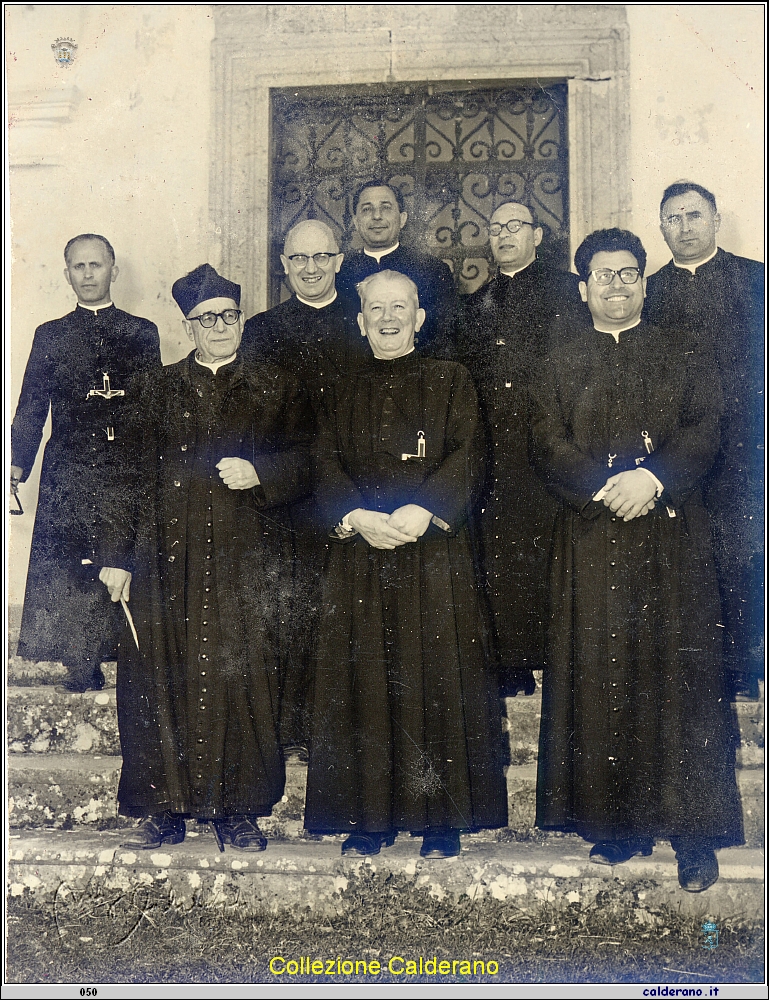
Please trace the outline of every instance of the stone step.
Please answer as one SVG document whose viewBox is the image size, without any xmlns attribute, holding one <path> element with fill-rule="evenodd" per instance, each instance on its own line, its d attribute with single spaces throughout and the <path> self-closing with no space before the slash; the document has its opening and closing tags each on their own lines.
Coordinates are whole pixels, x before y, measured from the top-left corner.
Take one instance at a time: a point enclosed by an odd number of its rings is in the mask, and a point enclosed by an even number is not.
<svg viewBox="0 0 769 1000">
<path fill-rule="evenodd" d="M 6 719 L 8 748 L 11 753 L 120 755 L 120 746 L 118 731 L 115 687 L 110 687 L 98 692 L 89 691 L 82 694 L 74 694 L 61 687 L 39 685 L 32 687 L 8 687 L 6 703 Z"/>
<path fill-rule="evenodd" d="M 15 642 L 11 646 L 13 652 L 9 653 L 7 675 L 9 688 L 12 689 L 17 686 L 28 686 L 43 685 L 50 686 L 59 685 L 68 677 L 67 670 L 62 663 L 51 661 L 37 661 L 27 660 L 15 655 Z M 111 661 L 102 664 L 102 668 L 108 687 L 115 687 L 117 662 Z"/>
<path fill-rule="evenodd" d="M 120 753 L 114 685 L 100 692 L 73 694 L 60 687 L 38 684 L 34 686 L 13 686 L 8 688 L 7 705 L 7 738 L 10 753 L 92 753 L 116 755 Z M 541 697 L 539 692 L 531 697 L 506 699 L 506 714 L 502 722 L 509 735 L 512 765 L 524 765 L 537 761 Z M 732 706 L 741 734 L 738 761 L 739 767 L 762 767 L 764 763 L 764 727 L 763 706 L 762 702 L 738 702 Z"/>
<path fill-rule="evenodd" d="M 391 878 L 401 887 L 421 889 L 438 898 L 507 900 L 518 910 L 538 911 L 543 905 L 586 907 L 594 903 L 600 892 L 618 893 L 632 904 L 634 922 L 655 925 L 654 911 L 664 905 L 713 920 L 750 913 L 763 912 L 763 853 L 745 847 L 719 851 L 720 880 L 703 894 L 687 894 L 678 886 L 675 856 L 667 843 L 658 844 L 651 858 L 637 858 L 612 868 L 588 862 L 589 844 L 574 836 L 545 842 L 483 843 L 464 838 L 460 857 L 428 861 L 419 856 L 420 839 L 400 834 L 394 846 L 369 859 L 340 857 L 340 837 L 301 842 L 271 842 L 264 853 L 239 852 L 229 847 L 220 854 L 210 829 L 190 827 L 185 843 L 150 852 L 119 848 L 121 832 L 43 831 L 12 834 L 9 844 L 8 895 L 31 895 L 56 906 L 60 933 L 83 934 L 77 907 L 78 893 L 87 887 L 124 892 L 153 885 L 166 887 L 179 907 L 237 905 L 251 912 L 312 911 L 332 915 L 350 910 L 375 879 Z"/>
<path fill-rule="evenodd" d="M 121 761 L 117 756 L 62 754 L 14 754 L 9 757 L 8 777 L 9 799 L 9 822 L 12 827 L 25 828 L 47 827 L 66 830 L 75 827 L 90 827 L 101 830 L 130 825 L 131 821 L 118 815 L 116 797 Z M 482 841 L 493 841 L 531 831 L 535 820 L 536 765 L 528 764 L 507 768 L 508 806 L 508 831 L 485 831 L 472 836 Z M 306 765 L 290 762 L 288 766 L 284 799 L 277 804 L 271 816 L 259 821 L 269 836 L 290 839 L 304 839 L 303 812 L 306 783 Z M 744 769 L 736 771 L 742 799 L 746 843 L 752 847 L 761 847 L 764 841 L 764 769 Z"/>
</svg>

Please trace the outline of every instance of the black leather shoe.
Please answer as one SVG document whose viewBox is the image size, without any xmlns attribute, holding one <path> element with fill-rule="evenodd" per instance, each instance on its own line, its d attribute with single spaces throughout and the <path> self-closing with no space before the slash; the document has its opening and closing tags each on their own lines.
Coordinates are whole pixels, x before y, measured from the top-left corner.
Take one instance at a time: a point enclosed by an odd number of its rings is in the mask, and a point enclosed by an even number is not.
<svg viewBox="0 0 769 1000">
<path fill-rule="evenodd" d="M 719 868 L 715 851 L 709 847 L 680 849 L 675 852 L 678 863 L 678 878 L 681 888 L 688 892 L 695 893 L 703 892 L 713 885 L 719 879 Z"/>
<path fill-rule="evenodd" d="M 105 687 L 105 677 L 100 666 L 98 664 L 90 675 L 86 676 L 70 674 L 61 684 L 68 691 L 72 693 L 83 693 L 89 690 L 100 691 Z"/>
<path fill-rule="evenodd" d="M 395 839 L 395 833 L 358 833 L 350 836 L 343 842 L 341 850 L 342 855 L 365 856 L 370 856 L 379 854 L 382 847 L 391 847 Z"/>
<path fill-rule="evenodd" d="M 594 863 L 612 866 L 623 863 L 635 856 L 647 857 L 652 855 L 653 841 L 647 838 L 636 838 L 628 840 L 597 842 L 591 850 L 589 857 Z"/>
<path fill-rule="evenodd" d="M 166 812 L 162 814 L 148 816 L 129 834 L 127 839 L 119 845 L 123 848 L 146 849 L 155 849 L 161 847 L 163 843 L 176 844 L 183 842 L 186 831 L 185 821 Z"/>
<path fill-rule="evenodd" d="M 267 839 L 254 818 L 246 816 L 233 816 L 220 820 L 213 820 L 221 844 L 229 844 L 239 850 L 255 852 L 264 851 L 268 845 Z"/>
<path fill-rule="evenodd" d="M 436 859 L 454 857 L 460 854 L 461 846 L 459 833 L 453 830 L 426 832 L 423 837 L 423 842 L 419 853 L 423 857 Z"/>
</svg>

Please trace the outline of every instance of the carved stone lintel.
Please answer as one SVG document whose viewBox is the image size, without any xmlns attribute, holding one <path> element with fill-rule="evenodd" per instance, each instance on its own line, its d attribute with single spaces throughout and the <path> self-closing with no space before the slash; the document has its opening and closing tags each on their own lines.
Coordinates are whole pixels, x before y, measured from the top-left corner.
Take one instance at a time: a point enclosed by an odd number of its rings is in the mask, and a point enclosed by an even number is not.
<svg viewBox="0 0 769 1000">
<path fill-rule="evenodd" d="M 243 286 L 244 308 L 248 314 L 267 308 L 270 175 L 270 89 L 278 88 L 444 81 L 569 80 L 570 235 L 572 252 L 587 232 L 602 226 L 627 226 L 630 208 L 629 158 L 629 42 L 624 5 L 466 5 L 339 5 L 320 8 L 289 4 L 234 5 L 213 5 L 217 34 L 213 43 L 214 105 L 210 207 L 215 252 L 227 276 Z"/>
</svg>

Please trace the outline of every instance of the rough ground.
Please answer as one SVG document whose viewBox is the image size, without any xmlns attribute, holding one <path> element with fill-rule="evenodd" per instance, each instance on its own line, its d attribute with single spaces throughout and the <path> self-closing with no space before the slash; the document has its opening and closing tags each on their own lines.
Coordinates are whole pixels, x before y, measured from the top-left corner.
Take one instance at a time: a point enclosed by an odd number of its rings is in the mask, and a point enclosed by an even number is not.
<svg viewBox="0 0 769 1000">
<path fill-rule="evenodd" d="M 437 900 L 404 878 L 373 875 L 349 880 L 345 912 L 335 916 L 280 912 L 250 915 L 242 908 L 213 909 L 195 905 L 187 912 L 172 904 L 166 891 L 153 885 L 128 892 L 95 890 L 64 893 L 45 906 L 27 896 L 9 900 L 7 978 L 14 983 L 208 983 L 328 982 L 576 982 L 756 983 L 763 981 L 763 941 L 759 924 L 747 916 L 720 921 L 718 949 L 705 950 L 701 918 L 683 914 L 670 907 L 652 908 L 628 899 L 623 888 L 610 886 L 589 905 L 543 906 L 535 913 L 520 910 L 506 901 Z M 272 957 L 378 961 L 385 967 L 379 975 L 272 975 L 268 966 Z M 406 965 L 398 976 L 386 970 L 391 957 L 486 962 L 486 974 L 460 975 L 460 965 L 454 975 L 408 975 Z"/>
</svg>

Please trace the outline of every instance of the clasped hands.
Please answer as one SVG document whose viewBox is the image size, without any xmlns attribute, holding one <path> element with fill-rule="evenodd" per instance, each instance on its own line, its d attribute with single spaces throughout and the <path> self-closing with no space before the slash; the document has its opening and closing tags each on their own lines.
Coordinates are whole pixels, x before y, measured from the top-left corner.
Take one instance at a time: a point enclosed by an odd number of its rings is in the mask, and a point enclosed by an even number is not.
<svg viewBox="0 0 769 1000">
<path fill-rule="evenodd" d="M 392 550 L 402 545 L 414 542 L 425 533 L 431 521 L 432 513 L 419 505 L 407 504 L 397 509 L 390 514 L 359 508 L 351 512 L 347 518 L 348 523 L 374 548 Z"/>
<path fill-rule="evenodd" d="M 621 472 L 607 479 L 602 491 L 602 502 L 625 521 L 646 515 L 654 508 L 657 488 L 654 480 L 642 470 L 636 469 Z"/>
</svg>

